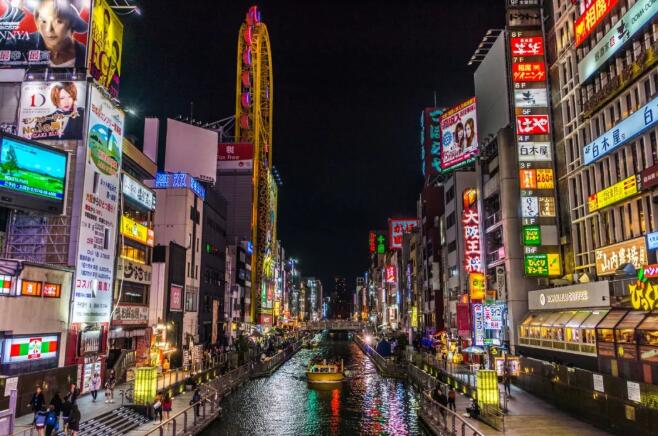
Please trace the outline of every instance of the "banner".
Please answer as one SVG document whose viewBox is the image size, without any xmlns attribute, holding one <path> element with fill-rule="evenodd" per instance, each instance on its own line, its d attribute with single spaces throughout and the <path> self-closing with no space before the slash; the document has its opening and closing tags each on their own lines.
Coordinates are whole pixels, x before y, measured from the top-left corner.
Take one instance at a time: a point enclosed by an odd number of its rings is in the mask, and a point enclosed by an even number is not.
<svg viewBox="0 0 658 436">
<path fill-rule="evenodd" d="M 87 86 L 86 82 L 81 81 L 69 82 L 23 82 L 22 86 L 17 132 L 19 136 L 36 140 L 82 140 L 84 124 Z"/>
<path fill-rule="evenodd" d="M 478 143 L 476 109 L 476 99 L 474 97 L 450 109 L 440 116 L 440 126 L 442 134 L 441 169 L 444 171 L 455 168 L 465 163 L 479 154 Z"/>
<path fill-rule="evenodd" d="M 121 72 L 122 45 L 123 39 L 123 25 L 117 16 L 104 0 L 95 0 L 92 15 L 91 37 L 89 42 L 90 48 L 90 55 L 88 61 L 88 73 L 115 98 L 118 98 Z"/>
<path fill-rule="evenodd" d="M 0 7 L 3 13 L 0 18 L 0 66 L 7 67 L 45 66 L 52 68 L 85 68 L 85 63 L 89 16 L 88 0 L 63 0 L 15 1 L 1 0 Z"/>
<path fill-rule="evenodd" d="M 86 149 L 86 159 L 82 199 L 84 212 L 80 220 L 73 303 L 72 323 L 109 323 L 111 314 L 115 255 L 118 216 L 117 212 L 122 151 L 124 113 L 110 102 L 95 86 L 90 86 L 90 109 Z"/>
</svg>

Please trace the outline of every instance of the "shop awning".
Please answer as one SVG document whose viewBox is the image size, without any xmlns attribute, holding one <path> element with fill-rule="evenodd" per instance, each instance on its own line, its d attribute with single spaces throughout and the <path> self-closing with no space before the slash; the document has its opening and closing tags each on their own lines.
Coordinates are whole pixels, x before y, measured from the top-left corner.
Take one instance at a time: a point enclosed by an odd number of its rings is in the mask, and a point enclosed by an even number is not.
<svg viewBox="0 0 658 436">
<path fill-rule="evenodd" d="M 643 321 L 646 316 L 648 312 L 642 311 L 630 311 L 616 327 L 616 329 L 634 329 Z"/>
<path fill-rule="evenodd" d="M 581 323 L 580 328 L 585 328 L 592 329 L 596 328 L 603 318 L 607 315 L 608 311 L 606 310 L 599 310 L 595 311 L 592 311 L 589 317 Z"/>
<path fill-rule="evenodd" d="M 558 312 L 559 316 L 554 320 L 551 326 L 552 327 L 565 327 L 568 321 L 574 316 L 576 312 L 574 311 L 561 311 L 563 312 Z"/>
<path fill-rule="evenodd" d="M 601 329 L 613 329 L 617 324 L 624 316 L 629 311 L 623 310 L 613 310 L 609 312 L 606 317 L 595 327 Z"/>
<path fill-rule="evenodd" d="M 581 327 L 581 324 L 592 315 L 592 311 L 579 311 L 574 314 L 574 315 L 566 324 L 567 329 L 568 328 L 576 328 Z"/>
<path fill-rule="evenodd" d="M 528 326 L 532 325 L 532 321 L 536 318 L 538 314 L 537 313 L 529 312 L 525 317 L 523 321 L 522 321 L 520 325 L 524 326 Z"/>
<path fill-rule="evenodd" d="M 658 331 L 658 312 L 654 311 L 647 316 L 637 328 L 637 330 L 654 331 Z"/>
</svg>

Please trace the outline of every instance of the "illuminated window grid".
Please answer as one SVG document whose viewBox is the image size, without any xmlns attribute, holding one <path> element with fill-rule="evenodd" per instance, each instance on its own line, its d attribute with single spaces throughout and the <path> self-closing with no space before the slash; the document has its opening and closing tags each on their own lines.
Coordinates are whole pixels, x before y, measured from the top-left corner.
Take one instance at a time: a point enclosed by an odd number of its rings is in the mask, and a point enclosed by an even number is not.
<svg viewBox="0 0 658 436">
<path fill-rule="evenodd" d="M 12 286 L 14 278 L 12 276 L 6 275 L 0 275 L 0 295 L 11 295 Z"/>
</svg>

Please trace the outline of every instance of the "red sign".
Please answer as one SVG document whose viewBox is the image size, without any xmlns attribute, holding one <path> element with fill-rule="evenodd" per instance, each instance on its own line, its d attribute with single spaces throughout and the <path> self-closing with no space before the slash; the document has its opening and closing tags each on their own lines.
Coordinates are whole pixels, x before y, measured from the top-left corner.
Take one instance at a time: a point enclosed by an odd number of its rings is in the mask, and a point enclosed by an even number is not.
<svg viewBox="0 0 658 436">
<path fill-rule="evenodd" d="M 254 151 L 253 144 L 249 143 L 220 143 L 218 146 L 218 169 L 251 169 L 253 166 Z"/>
<path fill-rule="evenodd" d="M 396 269 L 395 265 L 387 265 L 386 267 L 385 274 L 386 272 L 385 277 L 386 283 L 393 284 L 397 283 L 396 276 Z"/>
<path fill-rule="evenodd" d="M 376 233 L 374 232 L 369 232 L 369 250 L 370 254 L 372 254 L 376 252 L 377 245 L 376 238 Z"/>
<path fill-rule="evenodd" d="M 520 82 L 543 82 L 546 78 L 546 74 L 544 62 L 522 62 L 512 64 L 513 68 L 513 82 L 517 83 Z"/>
<path fill-rule="evenodd" d="M 648 265 L 643 267 L 643 274 L 644 278 L 654 278 L 658 277 L 658 264 L 651 264 L 653 265 Z"/>
<path fill-rule="evenodd" d="M 577 18 L 574 24 L 575 47 L 578 47 L 592 32 L 596 27 L 618 2 L 618 0 L 592 0 L 590 4 L 586 9 L 581 16 Z"/>
<path fill-rule="evenodd" d="M 649 189 L 657 185 L 658 185 L 658 165 L 654 165 L 646 169 L 641 172 L 641 182 L 642 180 L 641 186 L 643 190 Z"/>
<path fill-rule="evenodd" d="M 264 314 L 260 314 L 259 317 L 259 324 L 263 326 L 272 326 L 272 315 Z"/>
<path fill-rule="evenodd" d="M 178 285 L 170 285 L 170 302 L 169 307 L 170 311 L 183 311 L 182 300 L 183 288 Z"/>
<path fill-rule="evenodd" d="M 391 250 L 402 249 L 402 244 L 403 234 L 407 233 L 411 233 L 418 224 L 418 219 L 389 219 L 389 247 Z"/>
<path fill-rule="evenodd" d="M 517 130 L 517 134 L 522 135 L 541 135 L 548 134 L 550 131 L 548 115 L 518 115 L 516 119 Z"/>
<path fill-rule="evenodd" d="M 458 335 L 462 337 L 470 337 L 470 318 L 469 307 L 468 303 L 464 304 L 459 302 L 457 305 L 457 321 Z"/>
<path fill-rule="evenodd" d="M 479 217 L 476 200 L 476 193 L 475 189 L 466 189 L 463 196 L 464 200 L 464 206 L 462 214 L 462 224 L 464 239 L 464 268 L 467 273 L 474 272 L 482 272 L 482 267 L 480 237 Z"/>
<path fill-rule="evenodd" d="M 510 42 L 511 46 L 511 52 L 513 57 L 521 57 L 544 56 L 544 44 L 543 37 L 539 36 L 534 36 L 532 37 L 512 37 Z"/>
</svg>

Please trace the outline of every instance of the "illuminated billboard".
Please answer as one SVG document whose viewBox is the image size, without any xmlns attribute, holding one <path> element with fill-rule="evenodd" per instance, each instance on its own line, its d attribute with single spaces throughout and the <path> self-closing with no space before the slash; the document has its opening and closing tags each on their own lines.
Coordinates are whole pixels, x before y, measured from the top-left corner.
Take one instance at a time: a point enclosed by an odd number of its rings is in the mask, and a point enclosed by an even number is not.
<svg viewBox="0 0 658 436">
<path fill-rule="evenodd" d="M 515 57 L 544 56 L 544 39 L 540 36 L 531 36 L 527 37 L 510 37 L 510 47 L 511 55 Z"/>
<path fill-rule="evenodd" d="M 440 116 L 440 126 L 442 134 L 441 163 L 441 170 L 445 171 L 453 169 L 468 163 L 479 154 L 478 143 L 476 109 L 476 99 L 474 97 L 448 110 Z"/>
<path fill-rule="evenodd" d="M 1 197 L 0 202 L 18 208 L 36 209 L 52 213 L 61 213 L 63 209 L 68 156 L 65 152 L 14 136 L 3 134 L 0 138 L 0 189 L 5 191 Z"/>
<path fill-rule="evenodd" d="M 422 169 L 423 174 L 428 181 L 442 172 L 441 165 L 441 127 L 440 120 L 443 110 L 436 108 L 426 108 L 421 115 L 421 133 L 420 137 L 421 147 Z"/>
<path fill-rule="evenodd" d="M 634 175 L 619 182 L 588 197 L 588 208 L 590 213 L 608 206 L 634 195 L 639 192 L 638 180 L 638 176 Z"/>
<path fill-rule="evenodd" d="M 648 23 L 650 22 L 658 11 L 658 3 L 654 0 L 638 0 L 621 18 L 618 22 L 614 24 L 598 43 L 587 53 L 578 65 L 579 79 L 581 84 L 587 80 L 597 71 L 637 33 Z"/>
<path fill-rule="evenodd" d="M 133 240 L 152 247 L 154 246 L 154 231 L 130 218 L 126 216 L 121 216 L 121 234 L 126 237 Z"/>
<path fill-rule="evenodd" d="M 41 66 L 52 68 L 84 68 L 85 64 L 89 14 L 89 0 L 52 0 L 30 1 L 9 1 L 5 0 L 0 3 L 2 13 L 0 31 L 0 66 L 20 67 Z"/>
<path fill-rule="evenodd" d="M 402 244 L 403 234 L 410 233 L 418 224 L 418 219 L 389 219 L 389 248 L 392 250 L 397 250 L 402 248 Z"/>
<path fill-rule="evenodd" d="M 108 91 L 111 96 L 117 98 L 119 94 L 119 86 L 120 82 L 123 39 L 123 25 L 117 16 L 105 0 L 95 0 L 92 12 L 92 19 L 91 36 L 89 40 L 89 47 L 88 72 L 98 83 Z"/>
<path fill-rule="evenodd" d="M 462 223 L 464 243 L 464 268 L 467 273 L 479 272 L 483 271 L 481 242 L 480 243 L 481 236 L 479 224 L 479 215 L 477 203 L 477 190 L 469 188 L 463 192 L 463 200 Z"/>
<path fill-rule="evenodd" d="M 82 207 L 85 212 L 80 217 L 78 238 L 72 314 L 71 323 L 99 323 L 110 322 L 111 316 L 118 214 L 119 189 L 123 139 L 124 113 L 93 84 L 90 88 L 90 105 L 83 178 Z"/>
<path fill-rule="evenodd" d="M 578 47 L 593 31 L 607 14 L 610 12 L 613 7 L 617 4 L 618 0 L 593 0 L 580 16 L 576 20 L 574 24 L 574 47 Z"/>
<path fill-rule="evenodd" d="M 524 257 L 524 263 L 525 275 L 531 277 L 553 277 L 561 275 L 561 266 L 560 255 L 557 253 L 541 253 L 539 254 L 526 254 Z"/>
<path fill-rule="evenodd" d="M 396 273 L 396 269 L 395 265 L 387 265 L 385 271 L 385 279 L 386 283 L 391 284 L 396 284 L 397 282 Z"/>
<path fill-rule="evenodd" d="M 517 115 L 516 120 L 516 129 L 517 135 L 546 135 L 550 133 L 549 120 L 548 115 Z"/>
<path fill-rule="evenodd" d="M 22 82 L 17 132 L 19 136 L 36 140 L 82 140 L 85 114 L 87 85 L 85 81 L 47 82 Z"/>
<path fill-rule="evenodd" d="M 218 145 L 217 168 L 220 170 L 251 170 L 253 167 L 253 161 L 254 157 L 253 144 L 249 143 L 221 143 Z"/>
<path fill-rule="evenodd" d="M 518 155 L 519 161 L 526 162 L 552 162 L 551 142 L 518 142 Z"/>
<path fill-rule="evenodd" d="M 547 93 L 545 88 L 531 88 L 529 89 L 515 89 L 514 91 L 515 107 L 520 108 L 540 108 L 548 106 Z"/>
<path fill-rule="evenodd" d="M 646 241 L 645 237 L 640 237 L 635 239 L 604 247 L 595 250 L 596 269 L 597 275 L 601 276 L 613 274 L 621 266 L 627 263 L 631 264 L 637 270 L 648 264 L 646 245 Z"/>
<path fill-rule="evenodd" d="M 546 70 L 544 62 L 519 62 L 512 65 L 512 79 L 514 83 L 527 82 L 543 82 L 546 78 Z"/>
<path fill-rule="evenodd" d="M 623 145 L 656 124 L 658 121 L 658 112 L 655 112 L 658 105 L 658 97 L 655 97 L 649 102 L 634 112 L 618 124 L 590 143 L 584 146 L 583 151 L 583 159 L 584 165 L 588 165 L 594 162 Z"/>
<path fill-rule="evenodd" d="M 369 250 L 370 254 L 384 254 L 386 250 L 386 239 L 385 232 L 369 231 Z"/>
</svg>

